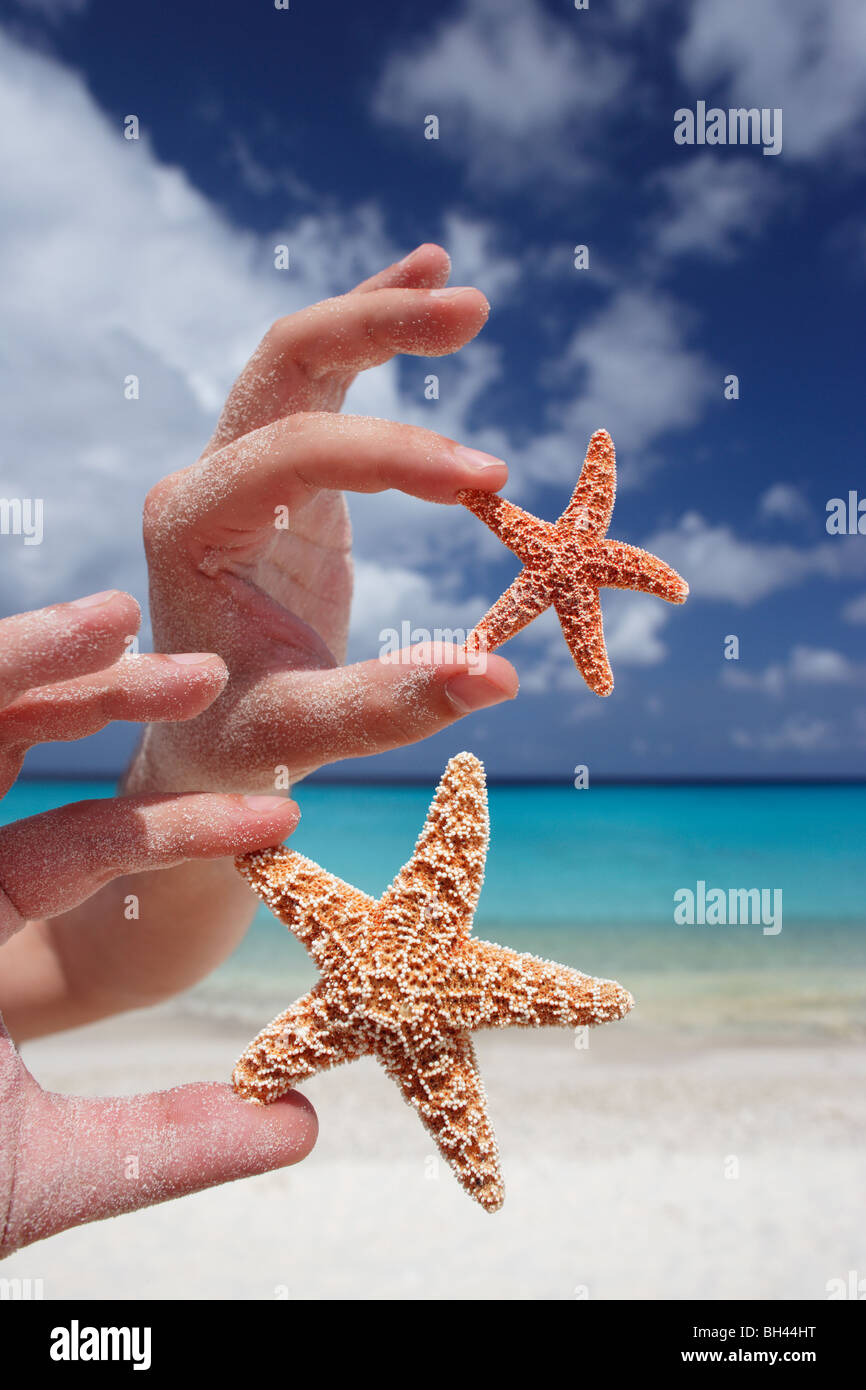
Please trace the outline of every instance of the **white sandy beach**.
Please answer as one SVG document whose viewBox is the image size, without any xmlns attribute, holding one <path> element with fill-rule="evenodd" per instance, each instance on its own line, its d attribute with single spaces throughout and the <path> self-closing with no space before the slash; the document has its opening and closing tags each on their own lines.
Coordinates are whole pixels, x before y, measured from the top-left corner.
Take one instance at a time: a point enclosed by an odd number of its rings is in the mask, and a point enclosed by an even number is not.
<svg viewBox="0 0 866 1390">
<path fill-rule="evenodd" d="M 505 1208 L 493 1217 L 476 1208 L 433 1156 L 431 1142 L 375 1062 L 368 1060 L 316 1079 L 304 1088 L 318 1108 L 321 1130 L 317 1149 L 303 1165 L 62 1234 L 9 1258 L 2 1275 L 43 1279 L 46 1298 L 288 1299 L 542 1299 L 825 1298 L 827 1281 L 866 1268 L 862 1139 L 866 1130 L 866 1046 L 850 1042 L 754 1046 L 691 1040 L 643 1030 L 629 1022 L 592 1035 L 590 1048 L 580 1052 L 567 1032 L 481 1034 L 476 1040 L 501 1149 L 507 1192 Z M 168 1006 L 29 1044 L 22 1050 L 32 1071 L 47 1088 L 90 1094 L 127 1093 L 201 1079 L 225 1080 L 249 1033 L 243 1028 L 188 1018 Z"/>
</svg>

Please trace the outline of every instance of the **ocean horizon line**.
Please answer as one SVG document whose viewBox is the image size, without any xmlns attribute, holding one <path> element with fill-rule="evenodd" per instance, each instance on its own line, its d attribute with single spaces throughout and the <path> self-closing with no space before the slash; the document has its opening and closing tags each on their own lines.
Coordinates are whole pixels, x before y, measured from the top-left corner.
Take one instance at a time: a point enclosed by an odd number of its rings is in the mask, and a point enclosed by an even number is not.
<svg viewBox="0 0 866 1390">
<path fill-rule="evenodd" d="M 789 786 L 866 786 L 866 775 L 845 777 L 824 776 L 760 777 L 724 777 L 715 775 L 630 777 L 598 774 L 592 777 L 589 786 L 629 787 L 702 786 L 706 787 Z M 421 773 L 404 777 L 379 777 L 341 776 L 319 771 L 301 779 L 307 785 L 399 787 L 425 787 L 442 775 L 440 769 L 426 774 Z M 118 780 L 123 774 L 123 770 L 115 772 L 98 772 L 36 773 L 19 775 L 17 783 L 109 782 Z M 569 787 L 573 781 L 570 777 L 499 777 L 488 774 L 488 786 Z"/>
</svg>

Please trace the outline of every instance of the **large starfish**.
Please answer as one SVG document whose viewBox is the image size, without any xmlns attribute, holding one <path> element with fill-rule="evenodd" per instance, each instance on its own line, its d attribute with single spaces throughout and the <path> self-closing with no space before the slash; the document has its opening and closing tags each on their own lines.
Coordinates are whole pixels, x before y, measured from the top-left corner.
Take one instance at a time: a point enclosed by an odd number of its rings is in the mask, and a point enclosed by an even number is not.
<svg viewBox="0 0 866 1390">
<path fill-rule="evenodd" d="M 593 434 L 577 484 L 567 507 L 555 523 L 544 522 L 497 495 L 473 489 L 459 492 L 459 500 L 488 526 L 524 564 L 524 569 L 476 626 L 466 643 L 467 651 L 495 650 L 553 605 L 574 661 L 590 688 L 601 697 L 611 693 L 614 684 L 604 639 L 599 590 L 603 586 L 652 593 L 670 602 L 683 603 L 688 594 L 688 584 L 670 567 L 645 550 L 605 538 L 614 506 L 616 486 L 615 450 L 609 434 L 601 429 Z"/>
<path fill-rule="evenodd" d="M 440 782 L 412 856 L 378 902 L 336 878 L 300 854 L 281 847 L 245 855 L 236 866 L 268 906 L 304 944 L 322 973 L 316 986 L 264 1029 L 240 1058 L 233 1075 L 234 1088 L 244 1097 L 268 1103 L 310 1075 L 369 1053 L 377 1057 L 419 1115 L 463 1187 L 489 1212 L 500 1208 L 504 1193 L 497 1148 L 471 1038 L 474 1029 L 514 1026 L 588 1026 L 620 1018 L 632 1007 L 632 996 L 615 982 L 591 978 L 575 970 L 471 937 L 473 917 L 482 886 L 489 832 L 484 766 L 465 751 L 451 759 Z"/>
</svg>

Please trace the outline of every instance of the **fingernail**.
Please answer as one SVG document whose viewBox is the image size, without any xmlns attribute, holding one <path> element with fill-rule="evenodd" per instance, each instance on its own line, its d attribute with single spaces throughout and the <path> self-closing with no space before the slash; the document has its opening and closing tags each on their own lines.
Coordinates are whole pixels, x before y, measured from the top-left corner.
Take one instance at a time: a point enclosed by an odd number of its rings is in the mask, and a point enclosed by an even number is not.
<svg viewBox="0 0 866 1390">
<path fill-rule="evenodd" d="M 453 707 L 461 715 L 502 702 L 509 698 L 506 692 L 480 674 L 465 672 L 451 678 L 444 687 L 446 696 Z"/>
<path fill-rule="evenodd" d="M 96 593 L 71 601 L 69 606 L 80 608 L 88 608 L 98 606 L 109 602 L 116 597 L 119 591 L 115 590 L 107 590 Z"/>
<path fill-rule="evenodd" d="M 180 653 L 166 654 L 169 660 L 177 664 L 188 665 L 202 664 L 216 659 L 216 654 L 203 652 L 201 653 Z"/>
<path fill-rule="evenodd" d="M 489 469 L 493 467 L 503 468 L 507 466 L 504 461 L 490 454 L 463 446 L 458 446 L 453 450 L 454 458 L 477 471 Z"/>
<path fill-rule="evenodd" d="M 467 292 L 474 289 L 470 286 L 461 286 L 459 287 L 449 287 L 429 290 L 428 293 L 431 297 L 436 297 L 442 299 L 448 299 Z"/>
<path fill-rule="evenodd" d="M 242 802 L 248 809 L 258 812 L 273 812 L 289 805 L 288 798 L 275 795 L 245 795 L 240 798 Z"/>
<path fill-rule="evenodd" d="M 412 251 L 402 258 L 398 264 L 403 265 L 410 261 L 414 256 L 419 249 L 420 249 L 420 245 L 415 247 Z"/>
</svg>

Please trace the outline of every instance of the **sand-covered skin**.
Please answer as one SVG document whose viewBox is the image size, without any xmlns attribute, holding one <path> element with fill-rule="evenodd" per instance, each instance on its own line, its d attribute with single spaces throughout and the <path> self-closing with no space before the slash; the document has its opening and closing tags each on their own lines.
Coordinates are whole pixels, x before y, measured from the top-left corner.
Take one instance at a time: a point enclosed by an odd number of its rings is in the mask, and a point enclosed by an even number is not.
<svg viewBox="0 0 866 1390">
<path fill-rule="evenodd" d="M 705 1041 L 669 1035 L 649 1036 L 631 1022 L 593 1036 L 589 1050 L 576 1049 L 570 1033 L 481 1034 L 477 1041 L 509 1180 L 509 1202 L 494 1223 L 465 1198 L 419 1127 L 408 1125 L 400 1096 L 371 1058 L 304 1084 L 322 1122 L 317 1148 L 302 1165 L 58 1236 L 10 1257 L 0 1268 L 3 1276 L 42 1278 L 46 1298 L 436 1299 L 825 1298 L 827 1281 L 866 1268 L 862 1146 L 866 1117 L 866 1047 L 850 1044 L 709 1047 Z M 26 1045 L 25 1057 L 44 1085 L 90 1094 L 134 1091 L 223 1076 L 245 1039 L 244 1022 L 234 1028 L 181 1018 L 173 1005 Z"/>
<path fill-rule="evenodd" d="M 500 487 L 507 478 L 507 465 L 427 429 L 372 417 L 337 414 L 353 375 L 403 352 L 426 357 L 454 353 L 482 329 L 490 309 L 485 297 L 472 287 L 445 286 L 450 264 L 441 248 L 426 246 L 347 293 L 274 322 L 233 389 L 213 439 L 197 462 L 159 482 L 147 496 L 144 520 L 154 642 L 164 650 L 214 650 L 224 658 L 232 677 L 220 700 L 181 733 L 151 726 L 129 781 L 132 790 L 270 790 L 285 766 L 293 782 L 322 764 L 381 751 L 429 736 L 456 716 L 443 688 L 450 677 L 472 665 L 463 652 L 406 682 L 398 670 L 376 659 L 344 669 L 352 584 L 351 528 L 343 492 L 374 493 L 393 488 L 427 501 L 454 506 L 460 488 Z M 491 661 L 477 685 L 491 685 L 489 703 L 516 693 L 508 663 Z M 344 720 L 347 706 L 364 717 Z"/>
</svg>

